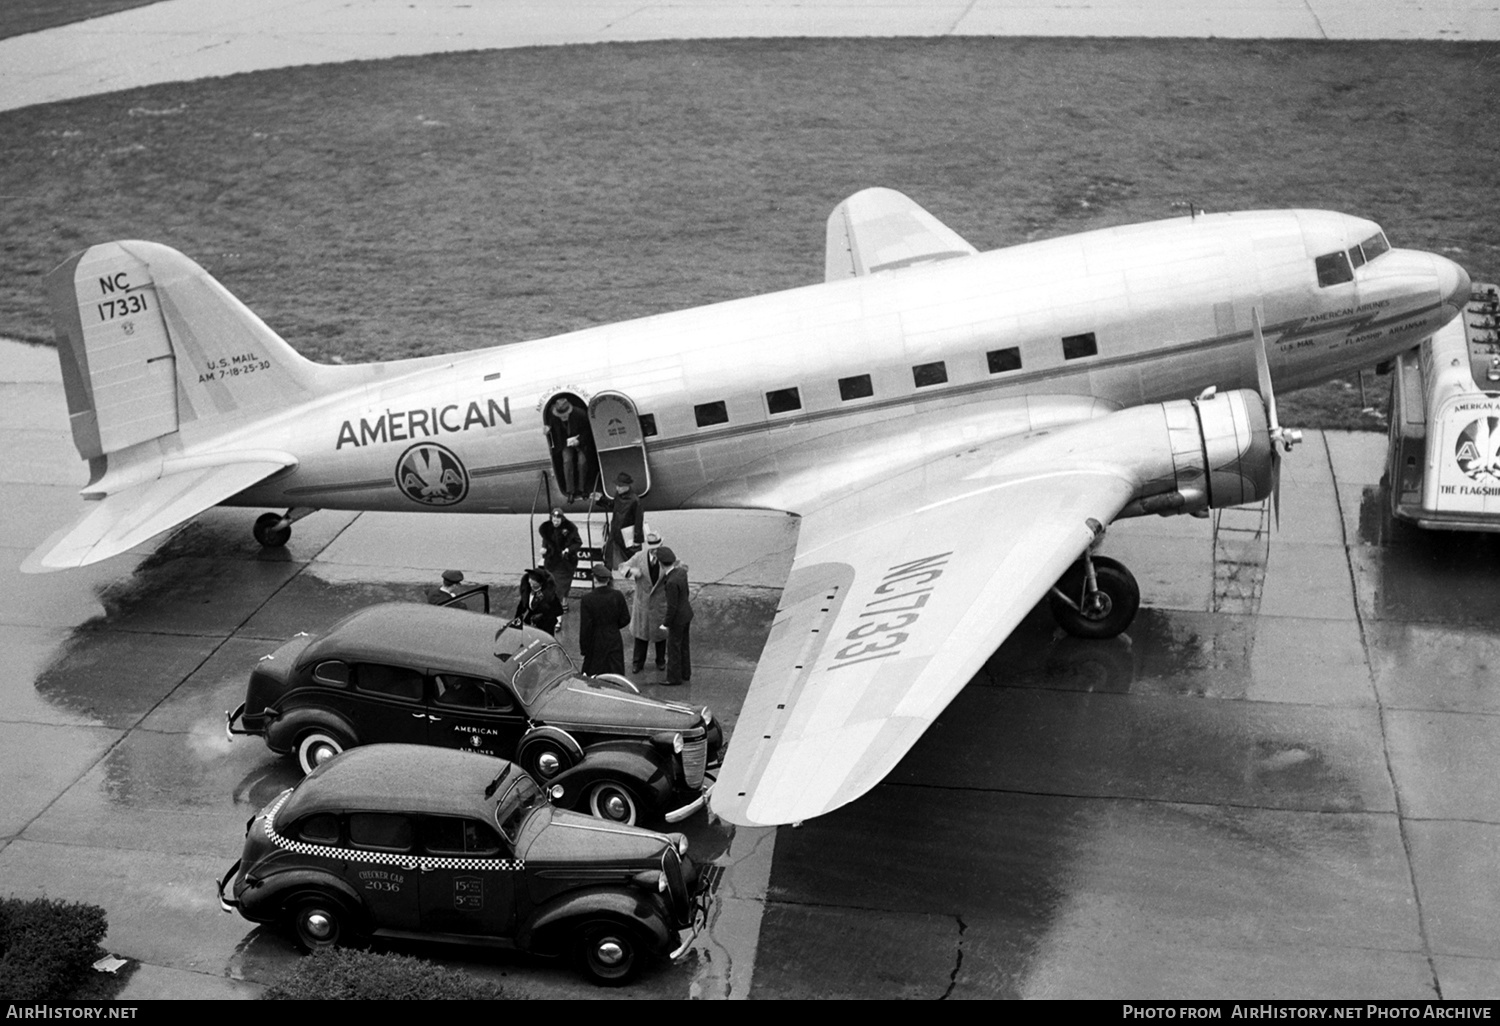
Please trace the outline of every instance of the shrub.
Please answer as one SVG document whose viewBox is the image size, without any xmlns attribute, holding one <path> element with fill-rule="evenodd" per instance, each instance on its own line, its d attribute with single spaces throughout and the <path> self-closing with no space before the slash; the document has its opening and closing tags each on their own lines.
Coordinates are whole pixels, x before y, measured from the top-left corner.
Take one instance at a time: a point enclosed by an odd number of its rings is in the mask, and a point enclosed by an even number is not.
<svg viewBox="0 0 1500 1026">
<path fill-rule="evenodd" d="M 270 986 L 262 996 L 267 999 L 307 1000 L 314 999 L 405 1000 L 490 1000 L 510 997 L 499 984 L 475 978 L 460 970 L 448 969 L 414 957 L 345 949 L 317 950 L 299 961 L 287 977 Z"/>
<path fill-rule="evenodd" d="M 92 965 L 101 955 L 99 944 L 107 930 L 105 911 L 98 906 L 44 898 L 29 900 L 0 898 L 0 997 L 15 1001 L 40 1001 L 64 999 L 85 979 Z"/>
</svg>

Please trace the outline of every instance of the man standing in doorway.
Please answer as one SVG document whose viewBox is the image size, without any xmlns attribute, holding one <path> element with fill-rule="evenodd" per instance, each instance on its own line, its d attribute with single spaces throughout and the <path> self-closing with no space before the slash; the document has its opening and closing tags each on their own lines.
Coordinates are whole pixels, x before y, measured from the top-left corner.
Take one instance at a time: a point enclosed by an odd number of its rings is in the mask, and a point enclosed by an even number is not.
<svg viewBox="0 0 1500 1026">
<path fill-rule="evenodd" d="M 662 569 L 666 599 L 664 621 L 659 630 L 666 635 L 667 645 L 666 685 L 680 685 L 691 681 L 691 664 L 689 630 L 693 615 L 688 586 L 687 567 L 679 564 L 672 549 L 663 545 L 657 551 L 657 557 Z"/>
<path fill-rule="evenodd" d="M 573 405 L 567 396 L 559 396 L 548 409 L 545 419 L 545 428 L 559 485 L 564 490 L 568 503 L 578 504 L 591 485 L 592 469 L 589 453 L 590 429 L 586 411 Z"/>
</svg>

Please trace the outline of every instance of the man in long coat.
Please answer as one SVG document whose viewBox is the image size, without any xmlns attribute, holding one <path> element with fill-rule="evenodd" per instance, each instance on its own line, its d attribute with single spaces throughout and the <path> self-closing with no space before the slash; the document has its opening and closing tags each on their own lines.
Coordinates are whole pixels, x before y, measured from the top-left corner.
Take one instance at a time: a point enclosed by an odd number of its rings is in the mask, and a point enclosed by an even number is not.
<svg viewBox="0 0 1500 1026">
<path fill-rule="evenodd" d="M 635 581 L 632 603 L 631 632 L 634 639 L 632 673 L 639 673 L 643 670 L 650 642 L 655 641 L 655 663 L 658 670 L 666 669 L 666 639 L 656 629 L 664 622 L 666 609 L 665 572 L 660 565 L 656 551 L 662 539 L 655 531 L 647 531 L 646 547 L 630 558 L 623 568 L 624 576 Z"/>
<path fill-rule="evenodd" d="M 580 600 L 580 649 L 583 656 L 583 673 L 591 676 L 607 673 L 624 674 L 624 652 L 620 631 L 630 623 L 631 615 L 629 607 L 623 595 L 612 586 L 612 572 L 602 563 L 594 563 L 592 569 L 594 588 Z"/>
<path fill-rule="evenodd" d="M 660 631 L 666 635 L 667 643 L 666 685 L 678 685 L 688 683 L 691 678 L 691 664 L 689 638 L 689 627 L 693 618 L 693 612 L 690 600 L 686 567 L 677 563 L 675 553 L 668 546 L 661 546 L 657 551 L 657 557 L 663 567 L 666 596 L 666 607 Z"/>
</svg>

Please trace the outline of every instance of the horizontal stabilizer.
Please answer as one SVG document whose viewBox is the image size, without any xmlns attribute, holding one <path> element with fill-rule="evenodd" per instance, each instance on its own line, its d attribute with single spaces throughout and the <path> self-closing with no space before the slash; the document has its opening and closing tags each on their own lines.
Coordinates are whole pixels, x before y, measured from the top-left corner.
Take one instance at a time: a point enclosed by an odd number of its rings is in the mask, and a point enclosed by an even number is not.
<svg viewBox="0 0 1500 1026">
<path fill-rule="evenodd" d="M 954 231 L 904 194 L 886 188 L 871 188 L 855 193 L 836 207 L 828 219 L 825 255 L 825 282 L 976 254 L 977 250 Z"/>
<path fill-rule="evenodd" d="M 177 525 L 296 462 L 295 457 L 259 452 L 254 460 L 180 470 L 115 492 L 100 500 L 77 521 L 48 538 L 21 565 L 22 572 L 38 573 L 84 566 L 117 555 Z"/>
</svg>

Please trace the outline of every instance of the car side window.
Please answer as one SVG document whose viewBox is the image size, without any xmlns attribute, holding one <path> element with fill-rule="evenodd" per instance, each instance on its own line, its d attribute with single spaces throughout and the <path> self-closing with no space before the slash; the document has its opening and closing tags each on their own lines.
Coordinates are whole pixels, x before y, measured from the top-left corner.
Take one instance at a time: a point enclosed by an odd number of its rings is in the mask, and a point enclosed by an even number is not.
<svg viewBox="0 0 1500 1026">
<path fill-rule="evenodd" d="M 423 837 L 423 848 L 426 853 L 437 855 L 463 855 L 471 857 L 498 856 L 501 852 L 501 842 L 494 829 L 480 821 L 458 817 L 428 816 L 424 818 Z"/>
<path fill-rule="evenodd" d="M 324 683 L 347 686 L 350 674 L 348 665 L 340 661 L 334 660 L 328 660 L 318 664 L 313 671 L 313 677 L 320 682 Z"/>
<path fill-rule="evenodd" d="M 340 841 L 340 826 L 338 816 L 330 814 L 315 814 L 304 819 L 296 826 L 294 833 L 301 840 L 316 844 L 333 845 Z"/>
<path fill-rule="evenodd" d="M 414 842 L 414 831 L 411 819 L 407 816 L 381 813 L 353 813 L 348 816 L 350 842 L 354 847 L 393 852 L 410 852 Z"/>
<path fill-rule="evenodd" d="M 354 669 L 354 679 L 356 688 L 361 691 L 383 695 L 405 701 L 420 702 L 423 696 L 424 684 L 424 675 L 415 670 L 378 664 L 358 664 Z"/>
<path fill-rule="evenodd" d="M 439 704 L 464 708 L 485 709 L 501 712 L 508 711 L 513 705 L 513 701 L 503 689 L 492 683 L 477 678 L 454 674 L 439 674 L 434 676 L 434 700 Z"/>
</svg>

